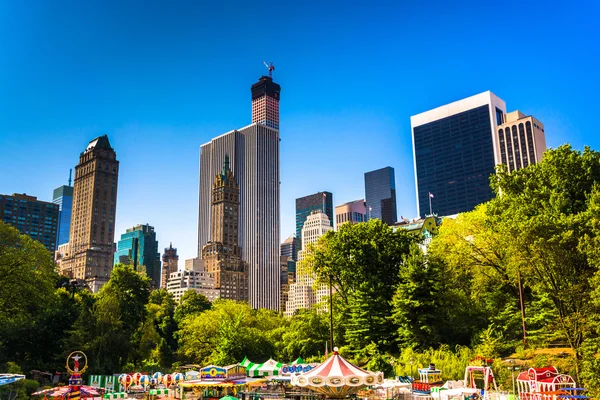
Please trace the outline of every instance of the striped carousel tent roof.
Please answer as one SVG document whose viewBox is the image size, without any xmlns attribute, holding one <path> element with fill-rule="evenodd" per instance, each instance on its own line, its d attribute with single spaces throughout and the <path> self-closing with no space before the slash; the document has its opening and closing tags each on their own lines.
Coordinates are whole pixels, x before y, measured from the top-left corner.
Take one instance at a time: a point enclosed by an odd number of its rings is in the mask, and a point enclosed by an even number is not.
<svg viewBox="0 0 600 400">
<path fill-rule="evenodd" d="M 254 364 L 250 367 L 246 367 L 247 369 L 247 375 L 250 377 L 254 377 L 275 376 L 280 375 L 280 371 L 283 365 L 283 364 L 272 359 L 270 359 L 265 362 L 261 364 Z"/>
<path fill-rule="evenodd" d="M 298 376 L 293 376 L 291 382 L 294 386 L 306 387 L 314 391 L 325 395 L 329 397 L 340 398 L 357 392 L 359 388 L 366 385 L 369 386 L 383 383 L 383 374 L 380 372 L 375 373 L 368 371 L 362 369 L 349 362 L 339 355 L 336 348 L 333 356 L 312 370 Z"/>
</svg>

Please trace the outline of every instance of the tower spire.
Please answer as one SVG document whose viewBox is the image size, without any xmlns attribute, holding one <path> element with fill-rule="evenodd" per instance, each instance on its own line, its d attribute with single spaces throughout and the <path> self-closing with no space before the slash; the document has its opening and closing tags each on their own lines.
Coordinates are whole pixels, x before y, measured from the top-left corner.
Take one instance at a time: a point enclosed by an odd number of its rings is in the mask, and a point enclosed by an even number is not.
<svg viewBox="0 0 600 400">
<path fill-rule="evenodd" d="M 70 169 L 69 177 L 68 182 L 68 186 L 71 186 L 72 178 L 72 169 Z"/>
</svg>

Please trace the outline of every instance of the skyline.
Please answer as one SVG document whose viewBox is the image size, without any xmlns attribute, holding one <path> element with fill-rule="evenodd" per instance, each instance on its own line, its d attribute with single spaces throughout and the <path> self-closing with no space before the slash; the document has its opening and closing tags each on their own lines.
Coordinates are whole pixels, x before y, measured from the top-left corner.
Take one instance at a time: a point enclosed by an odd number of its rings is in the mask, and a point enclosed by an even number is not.
<svg viewBox="0 0 600 400">
<path fill-rule="evenodd" d="M 107 133 L 120 163 L 115 237 L 134 225 L 148 223 L 156 228 L 160 252 L 172 242 L 182 262 L 195 256 L 197 248 L 199 146 L 224 133 L 251 124 L 250 85 L 267 72 L 261 61 L 275 62 L 274 80 L 281 85 L 281 242 L 295 231 L 295 199 L 322 191 L 333 192 L 333 206 L 364 197 L 364 173 L 390 165 L 396 170 L 397 216 L 416 217 L 416 209 L 410 116 L 490 89 L 507 103 L 507 111 L 519 110 L 538 119 L 545 125 L 548 148 L 568 142 L 575 148 L 600 148 L 600 140 L 593 135 L 595 124 L 592 106 L 599 86 L 595 66 L 598 56 L 592 19 L 595 3 L 575 9 L 529 5 L 511 15 L 511 3 L 505 3 L 496 31 L 488 31 L 493 6 L 473 4 L 467 13 L 440 3 L 440 13 L 428 14 L 428 9 L 390 4 L 365 10 L 348 7 L 339 10 L 329 2 L 312 15 L 310 8 L 270 3 L 241 3 L 232 11 L 222 5 L 201 6 L 182 2 L 178 9 L 154 3 L 145 7 L 133 1 L 121 7 L 111 3 L 83 4 L 62 1 L 63 9 L 39 2 L 35 7 L 0 3 L 0 122 L 0 159 L 11 158 L 10 173 L 0 173 L 0 194 L 24 193 L 52 202 L 52 191 L 65 183 L 83 148 L 94 138 Z M 249 29 L 260 15 L 259 4 L 274 14 L 267 29 Z M 537 16 L 525 24 L 520 18 L 530 12 Z M 227 33 L 218 25 L 227 20 Z M 209 36 L 216 31 L 220 36 L 215 41 Z M 505 24 L 511 31 L 499 29 Z"/>
</svg>

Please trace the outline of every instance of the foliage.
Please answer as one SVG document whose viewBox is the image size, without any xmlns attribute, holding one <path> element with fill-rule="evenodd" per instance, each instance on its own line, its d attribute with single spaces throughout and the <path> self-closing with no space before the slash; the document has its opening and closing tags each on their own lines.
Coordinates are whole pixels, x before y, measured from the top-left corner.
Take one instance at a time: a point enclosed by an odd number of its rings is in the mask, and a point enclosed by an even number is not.
<svg viewBox="0 0 600 400">
<path fill-rule="evenodd" d="M 63 333 L 53 317 L 70 319 L 68 315 L 63 315 L 60 308 L 62 299 L 55 292 L 55 286 L 58 280 L 51 254 L 41 243 L 21 233 L 14 228 L 0 221 L 0 365 L 9 361 L 13 361 L 28 369 L 34 364 L 46 365 L 52 361 L 54 354 L 44 349 L 48 342 L 59 341 Z"/>
<path fill-rule="evenodd" d="M 299 310 L 295 315 L 290 318 L 289 322 L 283 329 L 281 340 L 278 344 L 277 352 L 280 359 L 292 361 L 300 357 L 304 358 L 324 354 L 325 348 L 325 343 L 329 341 L 329 326 L 328 315 L 313 309 L 311 310 Z"/>
<path fill-rule="evenodd" d="M 329 284 L 330 278 L 340 298 L 347 306 L 348 319 L 345 325 L 345 337 L 350 349 L 357 351 L 374 342 L 381 351 L 390 351 L 396 348 L 394 326 L 388 322 L 392 312 L 390 302 L 394 294 L 399 278 L 398 274 L 404 257 L 409 251 L 410 245 L 417 241 L 416 237 L 403 230 L 394 230 L 377 218 L 366 223 L 342 225 L 337 232 L 330 231 L 308 252 L 307 261 L 313 267 L 319 282 Z"/>
<path fill-rule="evenodd" d="M 438 346 L 442 343 L 453 345 L 460 344 L 465 345 L 469 344 L 472 333 L 478 329 L 476 316 L 469 314 L 468 301 L 460 290 L 456 290 L 457 283 L 449 273 L 443 261 L 434 256 L 425 256 L 418 246 L 413 245 L 411 252 L 406 258 L 404 265 L 399 274 L 400 280 L 392 301 L 393 313 L 391 320 L 397 326 L 398 338 L 401 347 L 411 347 L 419 349 L 425 349 Z"/>
<path fill-rule="evenodd" d="M 281 326 L 283 317 L 271 311 L 265 310 L 254 310 L 246 303 L 242 303 L 229 300 L 217 300 L 211 309 L 184 319 L 181 329 L 178 333 L 180 357 L 187 361 L 204 365 L 212 364 L 219 365 L 226 365 L 241 361 L 245 356 L 256 362 L 261 362 L 275 356 L 275 344 L 266 332 Z"/>
<path fill-rule="evenodd" d="M 187 316 L 203 312 L 211 308 L 211 304 L 209 300 L 202 294 L 198 293 L 194 290 L 187 290 L 183 295 L 178 306 L 176 307 L 175 312 L 173 317 L 175 322 L 179 325 L 181 325 L 183 321 Z"/>
<path fill-rule="evenodd" d="M 146 317 L 146 306 L 149 296 L 150 279 L 138 273 L 130 266 L 118 264 L 113 269 L 109 282 L 103 286 L 98 294 L 92 313 L 94 326 L 93 332 L 94 336 L 88 338 L 89 342 L 88 352 L 94 372 L 109 373 L 121 370 L 122 366 L 129 360 L 136 362 L 137 358 L 134 336 L 139 326 Z"/>
<path fill-rule="evenodd" d="M 489 213 L 491 219 L 503 236 L 511 240 L 506 242 L 510 256 L 510 267 L 513 272 L 522 271 L 525 280 L 535 291 L 547 293 L 556 313 L 558 327 L 579 361 L 582 357 L 581 346 L 589 329 L 587 316 L 591 312 L 590 291 L 590 280 L 599 268 L 589 261 L 595 255 L 585 247 L 596 235 L 593 222 L 598 216 L 595 206 L 598 195 L 597 185 L 600 180 L 600 154 L 587 148 L 581 153 L 566 145 L 546 152 L 541 163 L 510 173 L 501 167 L 497 174 L 498 179 L 492 185 L 499 196 L 490 202 Z"/>
</svg>

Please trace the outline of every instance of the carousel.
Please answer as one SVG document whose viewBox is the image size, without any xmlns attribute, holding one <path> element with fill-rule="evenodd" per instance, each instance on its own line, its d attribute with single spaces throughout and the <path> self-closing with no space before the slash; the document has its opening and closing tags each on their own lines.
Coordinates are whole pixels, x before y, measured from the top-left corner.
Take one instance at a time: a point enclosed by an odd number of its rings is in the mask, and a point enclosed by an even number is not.
<svg viewBox="0 0 600 400">
<path fill-rule="evenodd" d="M 76 400 L 97 397 L 101 394 L 93 387 L 83 385 L 83 381 L 81 376 L 87 369 L 87 357 L 82 351 L 75 351 L 68 356 L 66 364 L 66 371 L 70 374 L 69 385 L 39 391 L 32 394 L 32 396 L 44 396 L 44 398 L 61 398 L 67 400 Z M 83 364 L 83 366 L 80 365 L 80 360 Z"/>
<path fill-rule="evenodd" d="M 384 380 L 382 372 L 375 373 L 363 370 L 349 362 L 339 355 L 337 347 L 335 347 L 333 356 L 318 366 L 308 372 L 296 376 L 292 376 L 291 381 L 292 385 L 297 387 L 306 388 L 317 393 L 322 394 L 329 398 L 343 398 L 349 395 L 357 393 L 359 389 L 365 386 L 372 386 L 383 383 Z"/>
</svg>

